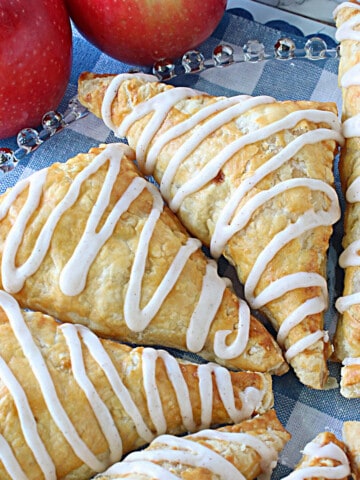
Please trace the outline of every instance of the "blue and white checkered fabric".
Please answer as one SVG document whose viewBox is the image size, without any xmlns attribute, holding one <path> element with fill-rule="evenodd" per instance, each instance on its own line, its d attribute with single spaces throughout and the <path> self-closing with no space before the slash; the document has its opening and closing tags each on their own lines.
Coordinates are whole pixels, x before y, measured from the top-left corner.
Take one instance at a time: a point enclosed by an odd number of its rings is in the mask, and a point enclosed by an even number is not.
<svg viewBox="0 0 360 480">
<path fill-rule="evenodd" d="M 341 107 L 341 93 L 337 84 L 338 59 L 330 58 L 322 61 L 313 61 L 301 59 L 283 61 L 272 60 L 255 63 L 237 63 L 228 67 L 207 69 L 199 75 L 184 75 L 171 81 L 176 84 L 186 85 L 217 95 L 249 94 L 254 95 L 269 95 L 279 99 L 334 101 Z M 360 400 L 347 400 L 341 397 L 338 389 L 317 392 L 301 385 L 293 373 L 289 372 L 283 377 L 274 377 L 275 407 L 282 424 L 292 433 L 292 438 L 282 453 L 279 464 L 272 477 L 278 479 L 289 473 L 300 458 L 303 447 L 321 431 L 330 430 L 341 438 L 342 423 L 346 420 L 360 420 Z M 102 142 L 117 141 L 103 123 L 92 115 L 88 115 L 45 142 L 40 148 L 19 163 L 15 170 L 0 177 L 0 194 L 19 179 L 56 161 L 62 162 L 78 153 Z M 291 37 L 298 48 L 303 47 L 307 39 L 300 30 L 292 25 L 294 17 L 290 16 L 289 24 L 283 21 L 269 21 L 264 24 L 254 20 L 251 10 L 237 8 L 227 12 L 214 34 L 200 48 L 206 58 L 211 58 L 213 48 L 221 42 L 232 45 L 236 53 L 248 40 L 257 39 L 265 45 L 267 51 L 273 51 L 273 46 L 280 37 Z M 86 42 L 74 29 L 74 58 L 71 79 L 59 111 L 64 111 L 70 98 L 75 95 L 78 75 L 83 71 L 106 72 L 118 73 L 127 71 L 132 67 L 113 60 Z M 337 275 L 337 259 L 341 241 L 341 222 L 335 226 L 334 238 L 329 253 L 329 286 L 332 300 L 341 293 L 341 276 Z M 336 321 L 335 308 L 330 307 L 327 317 L 327 327 L 332 334 Z M 0 141 L 0 146 L 16 149 L 16 138 Z M 330 364 L 331 375 L 339 379 L 340 365 Z M 336 44 L 331 37 L 323 36 L 330 48 Z M 225 266 L 222 273 L 231 275 L 231 270 Z M 312 34 L 320 34 L 317 29 Z M 252 5 L 248 0 L 245 5 Z"/>
</svg>

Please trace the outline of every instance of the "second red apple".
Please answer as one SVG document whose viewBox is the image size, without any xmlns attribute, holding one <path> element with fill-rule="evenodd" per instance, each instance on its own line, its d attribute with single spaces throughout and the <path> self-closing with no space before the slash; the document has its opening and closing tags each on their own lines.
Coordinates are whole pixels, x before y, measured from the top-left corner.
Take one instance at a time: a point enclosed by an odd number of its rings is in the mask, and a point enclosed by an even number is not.
<svg viewBox="0 0 360 480">
<path fill-rule="evenodd" d="M 193 0 L 66 0 L 69 13 L 75 24 L 84 37 L 105 53 L 123 62 L 135 65 L 151 65 L 156 61 L 164 58 L 175 59 L 183 55 L 187 50 L 194 49 L 211 35 L 221 20 L 226 7 L 226 0 L 202 0 L 201 2 Z"/>
</svg>

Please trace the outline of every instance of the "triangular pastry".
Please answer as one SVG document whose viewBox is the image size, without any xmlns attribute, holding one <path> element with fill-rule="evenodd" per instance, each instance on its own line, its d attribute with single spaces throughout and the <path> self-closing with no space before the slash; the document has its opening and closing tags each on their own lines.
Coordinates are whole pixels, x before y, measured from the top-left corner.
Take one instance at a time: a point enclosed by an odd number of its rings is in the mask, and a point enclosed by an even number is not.
<svg viewBox="0 0 360 480">
<path fill-rule="evenodd" d="M 194 480 L 211 479 L 251 480 L 257 478 L 270 478 L 271 473 L 277 463 L 278 455 L 290 438 L 290 434 L 282 426 L 273 410 L 230 427 L 225 427 L 215 430 L 205 430 L 193 435 L 179 438 L 169 435 L 161 436 L 153 441 L 145 450 L 132 453 L 122 461 L 111 467 L 106 472 L 95 477 L 98 480 L 120 479 L 125 478 L 129 480 L 167 480 L 190 479 Z"/>
<path fill-rule="evenodd" d="M 123 455 L 149 443 L 155 436 L 166 433 L 179 434 L 206 428 L 220 424 L 238 422 L 257 413 L 269 410 L 274 405 L 270 375 L 253 372 L 230 372 L 222 366 L 211 363 L 201 365 L 177 359 L 164 350 L 140 347 L 134 348 L 109 340 L 102 340 L 86 327 L 69 323 L 61 324 L 51 317 L 40 313 L 21 310 L 15 298 L 0 290 L 0 478 L 21 480 L 87 479 L 121 459 Z"/>
<path fill-rule="evenodd" d="M 166 207 L 157 189 L 140 175 L 134 163 L 132 150 L 124 144 L 112 144 L 78 155 L 64 164 L 55 164 L 19 182 L 0 198 L 0 236 L 1 288 L 14 296 L 23 307 L 48 313 L 62 321 L 84 324 L 100 335 L 135 344 L 164 346 L 194 352 L 209 360 L 218 362 L 232 368 L 281 374 L 288 370 L 280 348 L 265 327 L 250 314 L 247 304 L 237 298 L 217 272 L 216 264 L 205 256 L 197 239 L 191 238 L 174 214 Z"/>
<path fill-rule="evenodd" d="M 340 265 L 344 270 L 344 287 L 342 296 L 337 299 L 336 306 L 341 314 L 338 323 L 334 340 L 335 358 L 340 361 L 344 362 L 341 375 L 341 393 L 347 398 L 360 397 L 360 286 L 359 282 L 360 268 L 359 256 L 360 234 L 360 198 L 359 194 L 360 176 L 360 130 L 359 126 L 360 106 L 360 4 L 356 2 L 344 2 L 337 7 L 334 12 L 337 28 L 336 36 L 340 44 L 339 82 L 342 92 L 342 109 L 343 131 L 345 138 L 345 144 L 342 149 L 339 165 L 340 175 L 346 203 L 345 204 L 343 251 L 339 260 Z"/>
<path fill-rule="evenodd" d="M 323 479 L 324 480 L 330 479 L 345 480 L 351 478 L 351 471 L 349 458 L 348 458 L 346 445 L 342 442 L 331 432 L 326 431 L 317 435 L 315 439 L 308 443 L 302 451 L 302 457 L 299 463 L 291 474 L 283 478 L 283 480 Z"/>
<path fill-rule="evenodd" d="M 329 338 L 323 328 L 323 314 L 327 307 L 326 257 L 332 226 L 340 217 L 339 201 L 333 186 L 333 161 L 337 146 L 342 140 L 335 104 L 306 101 L 292 102 L 277 102 L 271 97 L 251 97 L 242 95 L 228 98 L 210 96 L 191 89 L 166 85 L 147 75 L 102 75 L 83 73 L 79 79 L 79 99 L 91 111 L 102 118 L 118 137 L 125 137 L 136 152 L 136 158 L 143 173 L 154 176 L 166 201 L 190 232 L 208 246 L 213 256 L 218 257 L 222 254 L 235 266 L 250 306 L 265 313 L 278 331 L 278 340 L 286 352 L 286 357 L 303 383 L 315 388 L 324 388 L 328 375 L 326 360 L 331 353 Z"/>
<path fill-rule="evenodd" d="M 354 480 L 360 480 L 360 421 L 344 421 L 342 432 L 343 440 L 346 446 L 351 465 L 352 473 Z"/>
</svg>

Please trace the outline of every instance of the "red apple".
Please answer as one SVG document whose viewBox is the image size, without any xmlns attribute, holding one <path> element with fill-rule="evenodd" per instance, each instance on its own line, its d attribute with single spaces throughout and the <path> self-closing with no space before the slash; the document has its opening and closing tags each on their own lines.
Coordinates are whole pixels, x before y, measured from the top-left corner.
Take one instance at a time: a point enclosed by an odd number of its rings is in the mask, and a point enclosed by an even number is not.
<svg viewBox="0 0 360 480">
<path fill-rule="evenodd" d="M 72 36 L 69 16 L 63 0 L 1 0 L 0 7 L 0 138 L 5 138 L 15 134 L 24 127 L 34 127 L 40 125 L 42 117 L 46 112 L 57 108 L 64 94 L 70 76 L 72 55 Z"/>
<path fill-rule="evenodd" d="M 118 60 L 134 65 L 151 65 L 155 61 L 166 58 L 173 59 L 180 57 L 187 51 L 195 48 L 210 36 L 220 22 L 226 7 L 226 0 L 72 0 L 65 0 L 71 17 L 83 36 L 102 51 Z"/>
</svg>

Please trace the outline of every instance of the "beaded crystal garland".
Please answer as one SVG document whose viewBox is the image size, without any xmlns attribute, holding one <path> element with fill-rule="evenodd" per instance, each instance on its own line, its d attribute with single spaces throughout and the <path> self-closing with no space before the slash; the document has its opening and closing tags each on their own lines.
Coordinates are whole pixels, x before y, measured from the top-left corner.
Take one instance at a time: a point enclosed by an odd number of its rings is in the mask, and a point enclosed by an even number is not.
<svg viewBox="0 0 360 480">
<path fill-rule="evenodd" d="M 70 101 L 64 114 L 54 111 L 47 112 L 42 119 L 42 129 L 39 131 L 32 128 L 25 128 L 20 131 L 17 136 L 17 141 L 18 149 L 14 150 L 4 147 L 0 149 L 0 172 L 5 173 L 12 170 L 17 164 L 21 160 L 28 154 L 33 152 L 43 143 L 54 135 L 68 126 L 75 121 L 87 115 L 88 113 L 87 109 L 81 105 L 77 98 L 73 97 Z"/>
<path fill-rule="evenodd" d="M 256 39 L 248 41 L 243 47 L 241 52 L 235 55 L 234 50 L 231 45 L 223 44 L 217 45 L 213 51 L 211 59 L 206 60 L 202 53 L 196 50 L 187 51 L 183 56 L 179 66 L 172 62 L 166 59 L 155 63 L 153 67 L 153 74 L 157 76 L 160 81 L 164 81 L 169 80 L 177 76 L 189 73 L 198 73 L 210 68 L 220 68 L 232 65 L 235 63 L 254 63 L 272 59 L 279 60 L 293 60 L 299 58 L 311 60 L 321 60 L 338 57 L 339 53 L 339 46 L 330 50 L 323 38 L 315 36 L 308 39 L 303 49 L 297 49 L 293 40 L 286 37 L 281 38 L 276 42 L 272 53 L 266 52 L 264 45 Z"/>
<path fill-rule="evenodd" d="M 226 44 L 219 44 L 214 48 L 211 59 L 205 59 L 204 55 L 198 50 L 191 50 L 184 54 L 179 65 L 167 59 L 156 62 L 152 68 L 153 73 L 159 80 L 164 82 L 180 75 L 199 73 L 210 68 L 223 68 L 238 63 L 255 63 L 272 59 L 285 61 L 300 58 L 316 61 L 328 58 L 335 58 L 339 56 L 339 45 L 335 48 L 329 49 L 325 41 L 320 37 L 315 36 L 308 39 L 303 49 L 297 49 L 293 40 L 286 37 L 280 38 L 275 44 L 272 53 L 266 52 L 264 45 L 257 40 L 249 40 L 243 47 L 240 53 L 235 55 L 233 47 Z M 41 131 L 31 128 L 25 128 L 18 133 L 17 138 L 18 149 L 14 150 L 4 147 L 0 149 L 0 174 L 10 171 L 28 154 L 36 150 L 40 145 L 75 121 L 84 117 L 90 112 L 74 97 L 70 101 L 67 109 L 64 114 L 54 111 L 47 112 L 42 118 L 42 127 Z"/>
</svg>

